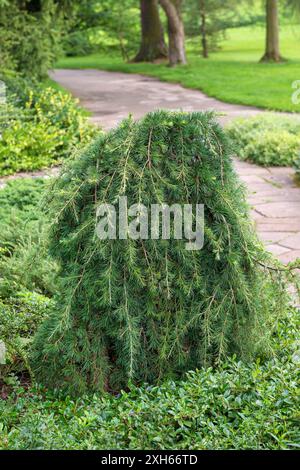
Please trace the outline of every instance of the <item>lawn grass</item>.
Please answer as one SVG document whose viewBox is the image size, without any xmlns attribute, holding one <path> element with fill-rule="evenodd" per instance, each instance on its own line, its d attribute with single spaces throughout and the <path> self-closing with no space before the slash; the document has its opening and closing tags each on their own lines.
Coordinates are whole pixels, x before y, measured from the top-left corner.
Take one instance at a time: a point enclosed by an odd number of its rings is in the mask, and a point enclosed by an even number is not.
<svg viewBox="0 0 300 470">
<path fill-rule="evenodd" d="M 272 110 L 295 112 L 300 112 L 300 105 L 293 104 L 291 98 L 293 90 L 292 83 L 296 80 L 300 80 L 300 25 L 290 25 L 281 27 L 281 53 L 287 60 L 279 64 L 262 64 L 258 62 L 264 51 L 264 28 L 260 26 L 237 28 L 228 31 L 227 38 L 223 43 L 222 48 L 219 52 L 213 53 L 209 59 L 203 59 L 195 48 L 195 41 L 187 41 L 188 59 L 189 65 L 171 68 L 164 63 L 157 64 L 141 63 L 137 64 L 126 63 L 118 56 L 113 56 L 106 53 L 93 54 L 83 57 L 69 57 L 61 58 L 55 66 L 59 68 L 93 68 L 112 71 L 119 71 L 133 73 L 139 73 L 156 77 L 164 81 L 179 83 L 188 88 L 201 90 L 210 96 L 215 97 L 225 102 L 255 106 Z"/>
<path fill-rule="evenodd" d="M 67 94 L 69 93 L 65 88 L 50 78 L 48 78 L 41 82 L 41 86 L 46 89 L 46 88 L 50 88 L 49 87 L 58 92 L 63 92 L 61 93 Z"/>
</svg>

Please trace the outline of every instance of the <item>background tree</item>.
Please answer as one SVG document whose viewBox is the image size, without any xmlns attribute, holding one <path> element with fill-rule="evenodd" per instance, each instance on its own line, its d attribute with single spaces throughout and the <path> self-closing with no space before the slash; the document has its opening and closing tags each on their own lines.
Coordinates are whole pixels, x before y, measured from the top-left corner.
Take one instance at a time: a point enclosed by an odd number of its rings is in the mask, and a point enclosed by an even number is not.
<svg viewBox="0 0 300 470">
<path fill-rule="evenodd" d="M 55 182 L 48 197 L 49 218 L 52 222 L 47 238 L 50 252 L 59 264 L 56 302 L 50 314 L 39 328 L 33 345 L 32 364 L 37 380 L 46 386 L 61 389 L 72 394 L 125 389 L 129 383 L 155 383 L 167 377 L 182 377 L 184 372 L 205 366 L 221 364 L 227 356 L 235 355 L 246 361 L 255 355 L 266 354 L 276 320 L 286 309 L 283 281 L 273 272 L 269 272 L 259 266 L 270 266 L 272 259 L 258 242 L 249 217 L 244 190 L 233 171 L 229 141 L 210 113 L 186 113 L 157 111 L 136 122 L 129 118 L 107 135 L 101 135 L 75 159 L 70 159 L 68 166 Z M 205 244 L 201 250 L 186 250 L 186 240 L 171 239 L 143 239 L 139 237 L 140 229 L 136 224 L 136 238 L 99 240 L 95 233 L 96 208 L 100 203 L 115 205 L 120 195 L 127 197 L 128 207 L 140 200 L 150 215 L 152 203 L 174 205 L 205 203 Z"/>
<path fill-rule="evenodd" d="M 171 67 L 178 64 L 186 64 L 185 40 L 184 25 L 182 19 L 181 12 L 181 8 L 182 0 L 159 0 L 160 4 L 165 12 L 167 17 L 168 29 L 169 51 L 169 63 Z"/>
<path fill-rule="evenodd" d="M 279 28 L 278 5 L 278 0 L 266 0 L 266 49 L 264 54 L 261 60 L 263 62 L 279 62 L 283 60 L 280 54 L 279 37 Z"/>
<path fill-rule="evenodd" d="M 207 23 L 206 18 L 207 20 L 206 9 L 206 4 L 205 0 L 199 0 L 200 18 L 200 30 L 201 34 L 202 52 L 204 58 L 208 58 L 208 51 L 207 32 Z"/>
<path fill-rule="evenodd" d="M 141 42 L 140 49 L 134 60 L 135 62 L 146 61 L 152 61 L 156 59 L 167 57 L 167 47 L 164 38 L 164 33 L 162 24 L 160 19 L 158 5 L 158 0 L 140 0 L 141 20 Z"/>
<path fill-rule="evenodd" d="M 124 0 L 121 2 L 116 2 L 112 0 L 92 0 L 79 5 L 73 12 L 68 30 L 64 40 L 64 48 L 66 55 L 71 56 L 84 55 L 109 50 L 112 54 L 116 51 L 120 52 L 124 60 L 127 60 L 135 54 L 139 46 L 140 21 L 140 9 L 136 0 Z"/>
<path fill-rule="evenodd" d="M 204 58 L 208 58 L 210 52 L 215 51 L 219 48 L 219 44 L 221 40 L 225 39 L 227 29 L 236 25 L 240 20 L 241 16 L 238 10 L 238 6 L 235 0 L 188 0 L 185 2 L 184 15 L 184 19 L 186 27 L 186 32 L 188 36 L 195 37 L 199 37 L 200 33 L 201 43 L 201 51 Z"/>
</svg>

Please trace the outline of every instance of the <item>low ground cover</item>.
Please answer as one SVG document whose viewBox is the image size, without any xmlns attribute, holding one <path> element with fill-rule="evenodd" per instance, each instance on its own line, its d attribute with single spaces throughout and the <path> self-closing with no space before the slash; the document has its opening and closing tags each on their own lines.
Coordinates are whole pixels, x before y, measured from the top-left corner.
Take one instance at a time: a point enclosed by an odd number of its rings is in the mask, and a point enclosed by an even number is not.
<svg viewBox="0 0 300 470">
<path fill-rule="evenodd" d="M 0 365 L 0 385 L 11 374 L 18 374 L 27 378 L 31 375 L 31 371 L 28 360 L 28 354 L 31 342 L 36 329 L 46 314 L 51 301 L 50 299 L 55 290 L 54 285 L 54 275 L 57 267 L 48 256 L 45 248 L 44 235 L 46 224 L 40 205 L 41 196 L 48 183 L 45 179 L 18 179 L 8 183 L 5 188 L 0 190 L 0 331 L 0 339 L 5 346 L 6 351 L 4 364 Z"/>
<path fill-rule="evenodd" d="M 291 449 L 298 449 L 300 444 L 299 389 L 299 312 L 291 310 L 287 318 L 282 321 L 274 337 L 274 344 L 278 355 L 269 361 L 246 364 L 232 358 L 216 370 L 203 369 L 189 373 L 182 381 L 166 381 L 159 386 L 133 387 L 117 396 L 107 394 L 87 396 L 75 399 L 34 387 L 27 390 L 10 377 L 10 391 L 0 403 L 0 449 Z"/>
</svg>

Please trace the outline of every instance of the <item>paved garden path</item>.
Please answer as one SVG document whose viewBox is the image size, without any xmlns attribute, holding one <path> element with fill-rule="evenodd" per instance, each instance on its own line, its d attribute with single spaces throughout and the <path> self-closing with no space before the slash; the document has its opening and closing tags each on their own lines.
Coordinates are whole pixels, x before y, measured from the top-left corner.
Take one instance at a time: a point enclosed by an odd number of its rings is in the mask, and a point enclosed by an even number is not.
<svg viewBox="0 0 300 470">
<path fill-rule="evenodd" d="M 115 72 L 109 72 L 91 69 L 85 70 L 68 70 L 60 69 L 51 73 L 52 78 L 79 98 L 84 108 L 92 112 L 92 121 L 105 129 L 110 129 L 131 113 L 136 119 L 141 117 L 146 113 L 158 109 L 181 109 L 186 111 L 213 110 L 225 115 L 219 119 L 223 122 L 236 117 L 246 117 L 262 112 L 256 108 L 224 103 L 208 96 L 199 91 L 184 88 L 180 85 L 162 82 L 154 78 L 141 75 Z"/>
<path fill-rule="evenodd" d="M 179 85 L 161 82 L 156 79 L 134 74 L 129 74 L 91 70 L 57 70 L 51 73 L 53 79 L 69 90 L 80 99 L 82 105 L 92 113 L 91 120 L 106 129 L 113 127 L 131 112 L 136 119 L 148 112 L 158 108 L 179 109 L 188 111 L 199 110 L 214 110 L 224 115 L 218 118 L 223 123 L 237 117 L 248 117 L 263 111 L 254 108 L 238 105 L 223 103 L 213 98 L 208 97 L 199 91 L 186 89 Z M 260 237 L 265 243 L 268 249 L 284 262 L 288 262 L 300 257 L 300 189 L 296 187 L 293 180 L 294 172 L 289 168 L 264 168 L 248 163 L 236 160 L 235 164 L 237 171 L 247 187 L 249 200 L 252 207 L 252 214 Z"/>
</svg>

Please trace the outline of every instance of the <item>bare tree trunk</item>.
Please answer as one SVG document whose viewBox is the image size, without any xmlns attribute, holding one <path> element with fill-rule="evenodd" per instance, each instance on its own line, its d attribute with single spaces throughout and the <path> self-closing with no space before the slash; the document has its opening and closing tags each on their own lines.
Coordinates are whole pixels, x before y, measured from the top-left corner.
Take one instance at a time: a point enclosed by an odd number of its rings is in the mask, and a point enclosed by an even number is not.
<svg viewBox="0 0 300 470">
<path fill-rule="evenodd" d="M 182 21 L 180 9 L 182 0 L 159 0 L 160 3 L 166 14 L 168 22 L 169 52 L 169 63 L 171 67 L 178 64 L 186 64 L 185 41 L 184 26 Z"/>
<path fill-rule="evenodd" d="M 200 14 L 201 23 L 200 28 L 201 36 L 202 50 L 202 54 L 204 58 L 208 58 L 208 44 L 206 30 L 206 17 L 205 0 L 199 0 Z"/>
<path fill-rule="evenodd" d="M 164 39 L 163 27 L 160 20 L 158 8 L 158 0 L 140 0 L 141 20 L 141 24 L 142 36 L 140 49 L 133 62 L 152 61 L 156 59 L 167 57 L 167 48 Z"/>
<path fill-rule="evenodd" d="M 263 62 L 273 61 L 274 62 L 279 62 L 283 59 L 280 54 L 279 43 L 279 30 L 278 7 L 278 0 L 266 0 L 266 50 L 264 55 L 261 60 Z"/>
</svg>

